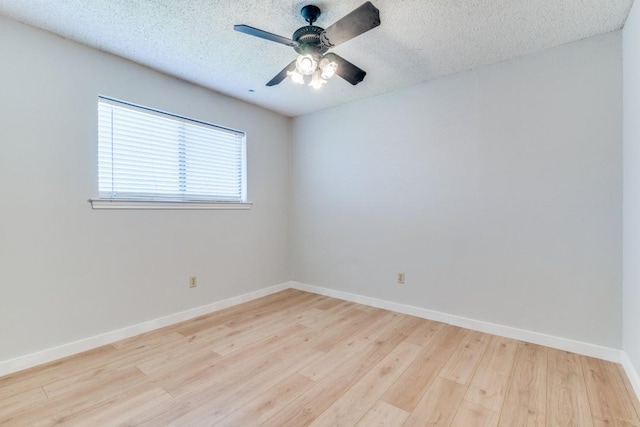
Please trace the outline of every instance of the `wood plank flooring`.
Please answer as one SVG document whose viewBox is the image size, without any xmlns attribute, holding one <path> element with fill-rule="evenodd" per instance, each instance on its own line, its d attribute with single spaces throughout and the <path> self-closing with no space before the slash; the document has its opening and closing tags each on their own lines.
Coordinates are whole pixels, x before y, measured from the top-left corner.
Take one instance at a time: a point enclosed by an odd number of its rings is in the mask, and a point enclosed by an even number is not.
<svg viewBox="0 0 640 427">
<path fill-rule="evenodd" d="M 295 290 L 285 291 L 32 369 L 0 378 L 0 425 L 155 426 L 176 425 L 195 426 L 479 426 L 640 426 L 640 405 L 619 365 L 596 359 Z"/>
</svg>

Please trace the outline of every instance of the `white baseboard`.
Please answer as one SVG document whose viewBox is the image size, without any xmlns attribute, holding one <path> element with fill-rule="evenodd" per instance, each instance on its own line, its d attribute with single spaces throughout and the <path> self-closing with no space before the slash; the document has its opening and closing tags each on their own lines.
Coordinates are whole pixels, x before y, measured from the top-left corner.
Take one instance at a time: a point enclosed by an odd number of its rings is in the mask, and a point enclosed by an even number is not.
<svg viewBox="0 0 640 427">
<path fill-rule="evenodd" d="M 0 361 L 0 377 L 79 353 L 137 335 L 187 320 L 259 298 L 291 288 L 411 315 L 483 332 L 537 344 L 598 358 L 622 364 L 636 393 L 640 398 L 640 377 L 624 351 L 520 329 L 471 319 L 413 306 L 296 282 L 287 282 L 192 309 L 80 340 L 5 361 Z"/>
<path fill-rule="evenodd" d="M 46 363 L 79 353 L 137 335 L 187 320 L 246 302 L 288 289 L 292 287 L 290 282 L 284 283 L 212 303 L 174 314 L 105 333 L 91 337 L 4 361 L 0 361 L 0 377 L 32 367 Z"/>
<path fill-rule="evenodd" d="M 640 376 L 638 372 L 633 365 L 626 352 L 622 351 L 621 363 L 634 390 L 639 400 L 640 398 Z"/>
<path fill-rule="evenodd" d="M 482 332 L 545 346 L 618 363 L 622 362 L 622 351 L 620 350 L 549 335 L 502 325 L 495 324 L 408 305 L 335 290 L 296 282 L 289 282 L 293 288 L 357 303 L 380 308 L 461 327 Z"/>
</svg>

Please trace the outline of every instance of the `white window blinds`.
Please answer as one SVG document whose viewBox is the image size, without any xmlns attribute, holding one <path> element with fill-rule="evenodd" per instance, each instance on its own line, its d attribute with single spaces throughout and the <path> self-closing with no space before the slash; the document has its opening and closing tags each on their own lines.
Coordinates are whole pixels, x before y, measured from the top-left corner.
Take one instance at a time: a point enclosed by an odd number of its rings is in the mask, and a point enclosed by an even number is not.
<svg viewBox="0 0 640 427">
<path fill-rule="evenodd" d="M 98 171 L 99 197 L 103 199 L 181 202 L 199 201 L 216 202 L 246 202 L 246 154 L 244 133 L 203 122 L 99 96 L 98 107 Z"/>
</svg>

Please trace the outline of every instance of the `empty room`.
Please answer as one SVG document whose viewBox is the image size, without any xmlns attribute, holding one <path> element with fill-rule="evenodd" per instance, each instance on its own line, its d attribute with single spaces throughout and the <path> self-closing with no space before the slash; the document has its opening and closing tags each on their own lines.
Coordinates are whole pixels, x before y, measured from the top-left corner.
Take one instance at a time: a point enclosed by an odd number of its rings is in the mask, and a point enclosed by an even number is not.
<svg viewBox="0 0 640 427">
<path fill-rule="evenodd" d="M 153 426 L 640 426 L 640 6 L 631 0 L 336 1 L 100 0 L 0 1 L 0 426 Z"/>
</svg>

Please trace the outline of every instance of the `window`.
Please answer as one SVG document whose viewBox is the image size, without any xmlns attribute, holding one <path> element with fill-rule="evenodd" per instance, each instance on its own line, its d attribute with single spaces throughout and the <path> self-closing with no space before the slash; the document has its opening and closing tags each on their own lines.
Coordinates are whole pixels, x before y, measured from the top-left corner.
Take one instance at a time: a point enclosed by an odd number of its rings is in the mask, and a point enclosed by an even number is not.
<svg viewBox="0 0 640 427">
<path fill-rule="evenodd" d="M 246 202 L 246 159 L 245 136 L 242 132 L 100 96 L 98 102 L 98 186 L 99 200 L 92 200 L 94 207 L 115 207 L 108 202 L 116 202 L 117 207 L 160 207 L 184 205 L 196 206 L 216 203 L 241 204 Z"/>
</svg>

